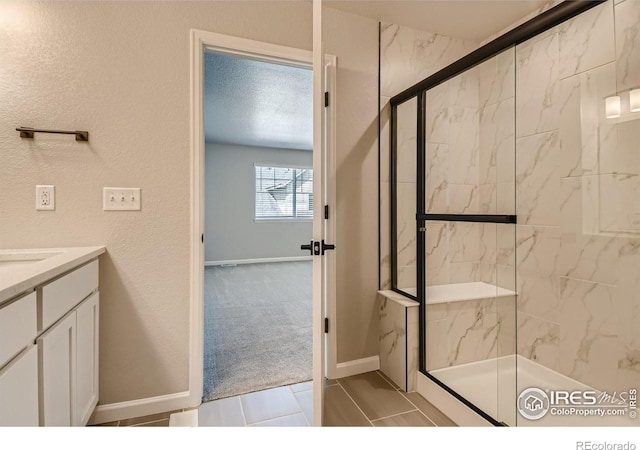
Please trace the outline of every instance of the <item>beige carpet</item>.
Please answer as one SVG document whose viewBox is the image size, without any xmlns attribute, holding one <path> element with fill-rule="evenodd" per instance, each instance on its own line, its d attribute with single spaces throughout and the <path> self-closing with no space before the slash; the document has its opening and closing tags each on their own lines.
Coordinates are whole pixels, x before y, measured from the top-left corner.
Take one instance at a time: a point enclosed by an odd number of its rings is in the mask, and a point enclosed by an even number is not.
<svg viewBox="0 0 640 450">
<path fill-rule="evenodd" d="M 205 267 L 204 320 L 204 402 L 278 386 L 307 381 L 312 378 L 312 261 L 248 264 L 228 267 L 218 266 Z"/>
</svg>

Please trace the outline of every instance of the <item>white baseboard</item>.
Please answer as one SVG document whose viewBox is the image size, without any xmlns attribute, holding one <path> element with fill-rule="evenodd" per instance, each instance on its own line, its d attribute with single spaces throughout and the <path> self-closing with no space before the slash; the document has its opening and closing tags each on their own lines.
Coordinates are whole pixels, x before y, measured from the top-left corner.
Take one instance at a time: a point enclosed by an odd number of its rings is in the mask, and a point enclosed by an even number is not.
<svg viewBox="0 0 640 450">
<path fill-rule="evenodd" d="M 420 372 L 417 375 L 417 392 L 439 409 L 459 426 L 477 427 L 481 426 L 490 427 L 493 425 L 448 392 L 432 380 Z"/>
<path fill-rule="evenodd" d="M 117 403 L 102 405 L 98 405 L 89 421 L 90 425 L 98 424 L 139 417 L 175 410 L 192 407 L 190 400 L 191 400 L 189 391 L 154 397 Z"/>
<path fill-rule="evenodd" d="M 331 371 L 331 378 L 341 378 L 368 372 L 379 370 L 380 364 L 379 356 L 378 355 L 370 357 L 336 364 L 335 371 Z"/>
<path fill-rule="evenodd" d="M 186 391 L 177 393 L 117 403 L 98 405 L 89 421 L 89 425 L 99 424 L 139 417 L 175 410 L 186 408 L 192 408 L 194 405 L 189 391 Z M 330 378 L 341 378 L 368 372 L 379 370 L 380 366 L 379 356 L 376 356 L 340 363 L 339 362 L 333 371 Z"/>
<path fill-rule="evenodd" d="M 198 427 L 198 409 L 193 409 L 182 412 L 175 413 L 170 416 L 169 425 L 171 427 Z"/>
<path fill-rule="evenodd" d="M 293 257 L 287 257 L 265 258 L 246 259 L 238 260 L 211 261 L 205 261 L 205 266 L 235 265 L 242 264 L 264 263 L 277 262 L 304 261 L 311 261 L 313 257 L 309 256 L 297 256 Z"/>
</svg>

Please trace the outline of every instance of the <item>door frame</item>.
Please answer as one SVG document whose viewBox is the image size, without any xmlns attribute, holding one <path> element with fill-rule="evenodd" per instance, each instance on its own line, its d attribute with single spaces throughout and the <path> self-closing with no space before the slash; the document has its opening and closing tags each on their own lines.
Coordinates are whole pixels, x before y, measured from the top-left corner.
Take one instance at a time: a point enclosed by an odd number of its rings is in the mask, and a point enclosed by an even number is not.
<svg viewBox="0 0 640 450">
<path fill-rule="evenodd" d="M 205 153 L 204 130 L 204 50 L 213 50 L 236 55 L 312 68 L 314 64 L 314 52 L 200 30 L 192 29 L 190 33 L 190 91 L 191 103 L 190 134 L 191 138 L 190 187 L 191 218 L 190 229 L 190 274 L 189 403 L 192 408 L 201 404 L 203 389 L 204 312 L 204 244 L 203 240 L 204 226 L 204 188 L 205 178 L 204 169 Z M 318 311 L 324 311 L 324 307 L 317 305 L 314 297 L 312 331 L 314 343 L 314 368 L 313 373 L 314 383 L 314 401 L 320 393 L 317 388 L 322 386 L 323 380 L 317 381 L 316 344 L 318 337 L 324 335 L 324 313 L 318 318 Z M 329 329 L 327 354 L 329 362 L 335 362 L 337 355 L 335 321 Z M 334 292 L 328 292 L 327 311 L 335 311 L 335 280 L 331 274 L 335 274 L 335 267 L 328 271 L 330 289 Z M 328 178 L 329 190 L 335 196 L 335 166 L 323 170 L 330 170 Z M 335 146 L 330 145 L 329 160 L 335 162 Z M 330 214 L 329 219 L 331 229 L 335 229 L 335 214 Z M 314 147 L 314 156 L 322 153 Z M 314 97 L 314 117 L 317 104 Z M 320 417 L 313 424 L 320 425 Z M 331 208 L 335 211 L 335 202 Z M 335 123 L 335 113 L 332 120 Z"/>
<path fill-rule="evenodd" d="M 336 231 L 337 201 L 336 193 L 337 165 L 336 161 L 337 151 L 336 131 L 337 127 L 337 57 L 326 53 L 323 60 L 324 76 L 324 91 L 330 93 L 329 100 L 324 109 L 324 138 L 325 157 L 323 169 L 326 173 L 325 181 L 328 185 L 325 192 L 325 202 L 331 206 L 325 225 L 325 238 L 339 249 L 341 245 Z M 336 252 L 327 252 L 326 257 L 326 302 L 324 314 L 330 321 L 329 332 L 325 334 L 326 338 L 325 346 L 326 374 L 327 378 L 333 379 L 338 377 L 337 347 L 337 307 L 336 303 L 337 281 Z"/>
</svg>

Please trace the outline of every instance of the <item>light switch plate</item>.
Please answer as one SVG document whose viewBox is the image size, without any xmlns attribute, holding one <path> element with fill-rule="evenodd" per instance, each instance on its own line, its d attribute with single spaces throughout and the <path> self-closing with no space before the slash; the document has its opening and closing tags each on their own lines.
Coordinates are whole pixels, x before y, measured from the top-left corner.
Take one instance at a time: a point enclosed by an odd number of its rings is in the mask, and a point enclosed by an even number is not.
<svg viewBox="0 0 640 450">
<path fill-rule="evenodd" d="M 103 211 L 121 210 L 141 210 L 141 192 L 140 188 L 129 188 L 105 187 L 103 190 Z"/>
</svg>

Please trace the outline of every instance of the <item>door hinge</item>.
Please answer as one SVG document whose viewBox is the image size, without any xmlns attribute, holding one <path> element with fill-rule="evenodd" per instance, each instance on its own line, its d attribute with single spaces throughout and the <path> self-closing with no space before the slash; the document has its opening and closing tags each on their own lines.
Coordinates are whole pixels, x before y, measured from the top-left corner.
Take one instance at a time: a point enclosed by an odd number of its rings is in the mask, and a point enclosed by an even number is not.
<svg viewBox="0 0 640 450">
<path fill-rule="evenodd" d="M 324 106 L 327 107 L 329 106 L 329 92 L 325 92 L 324 95 Z"/>
<path fill-rule="evenodd" d="M 325 205 L 324 210 L 324 219 L 329 219 L 329 205 Z"/>
<path fill-rule="evenodd" d="M 329 332 L 329 320 L 330 319 L 326 318 L 324 320 L 324 332 L 327 333 Z"/>
<path fill-rule="evenodd" d="M 201 234 L 201 242 L 204 243 L 204 234 Z"/>
</svg>

